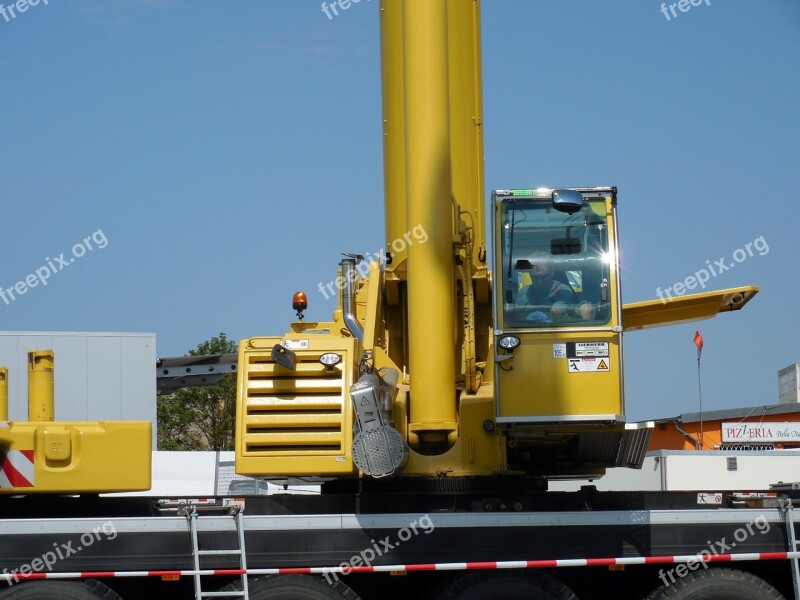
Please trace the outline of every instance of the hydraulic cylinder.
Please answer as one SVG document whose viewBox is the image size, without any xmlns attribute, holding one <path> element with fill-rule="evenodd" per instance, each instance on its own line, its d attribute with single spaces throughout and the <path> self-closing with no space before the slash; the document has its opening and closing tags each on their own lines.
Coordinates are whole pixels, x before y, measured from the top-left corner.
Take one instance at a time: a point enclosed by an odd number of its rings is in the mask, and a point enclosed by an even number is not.
<svg viewBox="0 0 800 600">
<path fill-rule="evenodd" d="M 54 421 L 54 354 L 52 350 L 30 350 L 28 354 L 28 421 Z"/>
</svg>

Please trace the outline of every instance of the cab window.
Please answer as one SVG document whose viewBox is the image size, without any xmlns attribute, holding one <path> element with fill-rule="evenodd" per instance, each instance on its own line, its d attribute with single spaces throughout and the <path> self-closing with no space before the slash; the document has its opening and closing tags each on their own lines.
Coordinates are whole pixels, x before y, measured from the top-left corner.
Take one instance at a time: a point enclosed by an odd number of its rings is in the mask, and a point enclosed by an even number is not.
<svg viewBox="0 0 800 600">
<path fill-rule="evenodd" d="M 608 233 L 605 202 L 601 200 L 587 200 L 581 210 L 570 215 L 555 210 L 548 201 L 524 200 L 514 199 L 503 203 L 501 211 L 501 242 L 503 307 L 505 327 L 599 326 L 608 324 L 610 320 L 609 260 Z"/>
</svg>

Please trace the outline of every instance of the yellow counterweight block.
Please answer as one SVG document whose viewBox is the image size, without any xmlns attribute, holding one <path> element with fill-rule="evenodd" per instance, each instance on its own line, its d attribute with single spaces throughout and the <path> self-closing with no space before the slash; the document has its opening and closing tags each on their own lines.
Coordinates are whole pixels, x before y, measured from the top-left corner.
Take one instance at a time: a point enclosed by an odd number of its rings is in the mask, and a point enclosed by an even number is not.
<svg viewBox="0 0 800 600">
<path fill-rule="evenodd" d="M 151 454 L 152 438 L 150 422 L 114 422 L 110 421 L 86 422 L 29 421 L 0 423 L 0 494 L 58 493 L 63 494 L 143 491 L 151 488 Z"/>
<path fill-rule="evenodd" d="M 33 350 L 28 353 L 28 393 L 29 421 L 8 422 L 7 369 L 0 369 L 0 466 L 0 494 L 64 494 L 143 491 L 151 488 L 151 465 L 152 427 L 150 422 L 123 422 L 109 421 L 87 422 L 54 421 L 54 354 L 52 350 Z"/>
</svg>

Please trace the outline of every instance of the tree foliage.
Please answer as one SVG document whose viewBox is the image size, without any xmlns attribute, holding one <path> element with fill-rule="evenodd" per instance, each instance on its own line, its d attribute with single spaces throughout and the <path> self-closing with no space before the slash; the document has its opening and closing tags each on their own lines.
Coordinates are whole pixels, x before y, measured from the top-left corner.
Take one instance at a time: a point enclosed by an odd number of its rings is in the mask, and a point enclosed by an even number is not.
<svg viewBox="0 0 800 600">
<path fill-rule="evenodd" d="M 157 397 L 157 433 L 159 450 L 234 450 L 236 387 L 236 375 L 227 373 L 219 383 L 209 386 L 182 389 L 172 394 Z M 218 337 L 214 337 L 199 344 L 197 348 L 188 352 L 188 356 L 235 353 L 237 349 L 237 342 L 228 339 L 225 333 L 220 333 Z"/>
</svg>

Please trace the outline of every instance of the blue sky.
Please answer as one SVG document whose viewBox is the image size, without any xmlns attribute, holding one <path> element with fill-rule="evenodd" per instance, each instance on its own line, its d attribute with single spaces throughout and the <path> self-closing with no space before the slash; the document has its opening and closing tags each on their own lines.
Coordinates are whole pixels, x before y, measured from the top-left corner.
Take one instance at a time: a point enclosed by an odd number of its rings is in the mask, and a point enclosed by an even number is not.
<svg viewBox="0 0 800 600">
<path fill-rule="evenodd" d="M 155 331 L 160 356 L 179 355 L 222 330 L 233 338 L 284 333 L 292 317 L 291 294 L 301 288 L 310 294 L 309 319 L 327 319 L 335 304 L 317 292 L 317 283 L 332 280 L 341 252 L 373 252 L 384 245 L 378 0 L 362 0 L 329 20 L 317 0 L 207 0 L 45 0 L 0 24 L 0 219 L 4 251 L 0 285 L 8 289 L 94 233 L 107 240 L 13 301 L 0 301 L 0 330 Z M 703 399 L 706 410 L 777 402 L 777 370 L 800 360 L 797 178 L 800 173 L 800 5 L 794 0 L 711 0 L 667 20 L 658 1 L 484 0 L 482 14 L 487 188 L 618 185 L 624 301 L 642 301 L 716 260 L 761 237 L 768 247 L 711 280 L 709 288 L 760 285 L 761 292 L 744 311 L 703 322 L 626 335 L 627 413 L 636 420 L 697 410 L 696 354 L 691 339 L 698 326 L 704 335 Z"/>
</svg>

